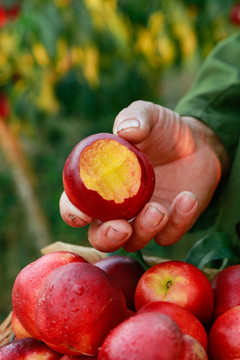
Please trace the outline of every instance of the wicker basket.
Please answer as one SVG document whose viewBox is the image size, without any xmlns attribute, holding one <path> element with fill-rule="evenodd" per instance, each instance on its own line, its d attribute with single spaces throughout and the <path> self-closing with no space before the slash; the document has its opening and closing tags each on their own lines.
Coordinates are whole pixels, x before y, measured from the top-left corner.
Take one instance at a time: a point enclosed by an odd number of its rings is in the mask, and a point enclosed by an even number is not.
<svg viewBox="0 0 240 360">
<path fill-rule="evenodd" d="M 89 247 L 79 246 L 62 242 L 56 242 L 42 249 L 42 254 L 44 255 L 51 252 L 56 251 L 68 251 L 73 252 L 81 256 L 86 259 L 89 263 L 93 263 L 103 258 L 107 257 L 107 254 L 100 252 L 93 248 Z M 4 345 L 11 340 L 14 339 L 14 335 L 11 323 L 12 312 L 11 311 L 7 317 L 0 326 L 0 346 Z M 144 261 L 151 266 L 164 261 L 167 261 L 167 259 L 151 256 L 144 256 Z M 212 278 L 216 274 L 218 270 L 214 269 L 204 269 L 205 274 L 210 278 Z"/>
<path fill-rule="evenodd" d="M 10 313 L 0 326 L 0 346 L 1 346 L 5 344 L 10 341 L 10 340 L 14 338 L 14 336 L 11 324 L 11 318 L 12 314 L 10 311 Z"/>
</svg>

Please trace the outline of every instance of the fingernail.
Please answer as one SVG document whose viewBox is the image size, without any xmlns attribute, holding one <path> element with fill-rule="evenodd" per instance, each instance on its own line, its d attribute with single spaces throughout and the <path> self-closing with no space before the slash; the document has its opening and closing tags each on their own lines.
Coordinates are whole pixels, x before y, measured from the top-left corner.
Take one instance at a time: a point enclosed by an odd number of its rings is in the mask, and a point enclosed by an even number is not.
<svg viewBox="0 0 240 360">
<path fill-rule="evenodd" d="M 144 215 L 142 222 L 144 226 L 149 228 L 156 227 L 158 226 L 165 216 L 166 215 L 156 208 L 154 206 L 150 205 L 147 209 Z"/>
<path fill-rule="evenodd" d="M 73 225 L 81 227 L 87 225 L 87 222 L 80 218 L 75 215 L 72 214 L 68 214 L 68 218 L 72 224 L 75 224 Z"/>
<path fill-rule="evenodd" d="M 190 212 L 193 208 L 197 201 L 195 197 L 192 193 L 185 193 L 185 194 L 181 196 L 177 203 L 177 207 L 179 211 L 186 214 Z"/>
<path fill-rule="evenodd" d="M 108 239 L 109 239 L 115 242 L 122 240 L 127 237 L 127 233 L 122 232 L 110 226 L 107 231 L 107 235 Z"/>
<path fill-rule="evenodd" d="M 116 133 L 117 133 L 122 130 L 130 128 L 140 128 L 140 122 L 137 120 L 131 119 L 133 120 L 126 120 L 122 122 L 119 124 L 118 125 L 116 129 Z"/>
</svg>

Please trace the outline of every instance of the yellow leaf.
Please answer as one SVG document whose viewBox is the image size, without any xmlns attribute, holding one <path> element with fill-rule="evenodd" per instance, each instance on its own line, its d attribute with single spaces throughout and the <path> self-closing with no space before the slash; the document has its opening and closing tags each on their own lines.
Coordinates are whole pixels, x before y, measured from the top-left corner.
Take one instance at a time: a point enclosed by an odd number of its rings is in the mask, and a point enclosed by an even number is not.
<svg viewBox="0 0 240 360">
<path fill-rule="evenodd" d="M 39 95 L 37 99 L 37 106 L 41 109 L 46 111 L 50 113 L 55 113 L 58 109 L 58 102 L 55 96 L 54 89 L 53 78 L 51 74 L 52 73 L 44 73 L 42 79 L 41 83 L 41 87 Z"/>
<path fill-rule="evenodd" d="M 8 62 L 8 57 L 5 53 L 1 52 L 0 53 L 0 85 L 5 85 L 9 80 L 12 76 L 12 68 L 9 61 Z"/>
<path fill-rule="evenodd" d="M 149 29 L 152 35 L 155 36 L 163 30 L 164 21 L 164 17 L 162 12 L 160 11 L 156 11 L 150 16 L 149 21 Z"/>
<path fill-rule="evenodd" d="M 47 53 L 45 49 L 42 44 L 38 43 L 37 43 L 33 45 L 33 53 L 34 57 L 38 64 L 42 67 L 44 67 L 48 65 L 50 61 Z"/>
<path fill-rule="evenodd" d="M 55 5 L 60 8 L 63 8 L 69 6 L 71 4 L 72 0 L 54 0 Z"/>
<path fill-rule="evenodd" d="M 5 55 L 9 56 L 13 54 L 15 54 L 17 46 L 17 39 L 16 34 L 5 31 L 1 31 L 0 42 L 0 52 L 4 52 L 5 54 Z"/>
<path fill-rule="evenodd" d="M 158 52 L 160 53 L 162 63 L 168 65 L 172 64 L 175 58 L 176 52 L 176 50 L 174 44 L 167 36 L 164 35 L 159 38 L 158 38 L 156 43 Z"/>
<path fill-rule="evenodd" d="M 73 65 L 77 65 L 82 63 L 83 61 L 83 54 L 84 56 L 83 49 L 81 47 L 77 46 L 73 46 L 70 51 L 71 53 L 71 60 Z"/>
<path fill-rule="evenodd" d="M 144 54 L 148 57 L 152 55 L 155 51 L 155 47 L 154 40 L 150 32 L 147 28 L 143 28 L 139 30 L 138 36 L 136 44 L 136 50 Z"/>
<path fill-rule="evenodd" d="M 194 33 L 189 24 L 181 22 L 179 22 L 174 25 L 173 29 L 176 36 L 180 39 L 181 43 L 181 49 L 183 54 L 185 58 L 191 57 L 194 53 L 196 48 L 197 42 L 195 33 Z"/>
<path fill-rule="evenodd" d="M 99 83 L 99 76 L 98 78 L 99 72 L 99 54 L 97 48 L 89 45 L 84 50 L 84 56 L 83 71 L 84 75 L 89 83 L 89 84 L 93 86 L 97 86 Z"/>
</svg>

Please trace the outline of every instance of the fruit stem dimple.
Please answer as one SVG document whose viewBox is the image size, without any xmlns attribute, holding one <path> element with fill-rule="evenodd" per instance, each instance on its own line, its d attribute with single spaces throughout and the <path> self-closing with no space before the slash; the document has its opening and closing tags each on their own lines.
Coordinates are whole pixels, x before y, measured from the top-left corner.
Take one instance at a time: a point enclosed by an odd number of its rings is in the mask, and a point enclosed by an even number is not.
<svg viewBox="0 0 240 360">
<path fill-rule="evenodd" d="M 172 281 L 170 280 L 168 282 L 167 280 L 166 286 L 168 290 L 172 285 Z"/>
</svg>

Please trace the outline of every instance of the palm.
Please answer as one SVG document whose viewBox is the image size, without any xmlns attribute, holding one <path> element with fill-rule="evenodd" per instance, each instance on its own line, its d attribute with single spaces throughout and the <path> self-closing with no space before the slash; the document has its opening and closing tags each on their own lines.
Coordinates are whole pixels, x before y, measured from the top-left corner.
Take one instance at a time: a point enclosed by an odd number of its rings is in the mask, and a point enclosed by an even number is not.
<svg viewBox="0 0 240 360">
<path fill-rule="evenodd" d="M 191 191 L 197 198 L 199 202 L 198 216 L 206 208 L 210 201 L 218 183 L 220 175 L 220 168 L 219 163 L 216 159 L 216 155 L 210 147 L 209 143 L 201 130 L 192 128 L 185 120 L 175 119 L 175 121 L 169 121 L 169 125 L 158 122 L 153 126 L 149 137 L 138 145 L 148 156 L 152 162 L 155 170 L 156 178 L 156 185 L 152 200 L 162 204 L 168 209 L 176 195 L 183 191 Z M 151 147 L 147 145 L 151 142 Z"/>
</svg>

